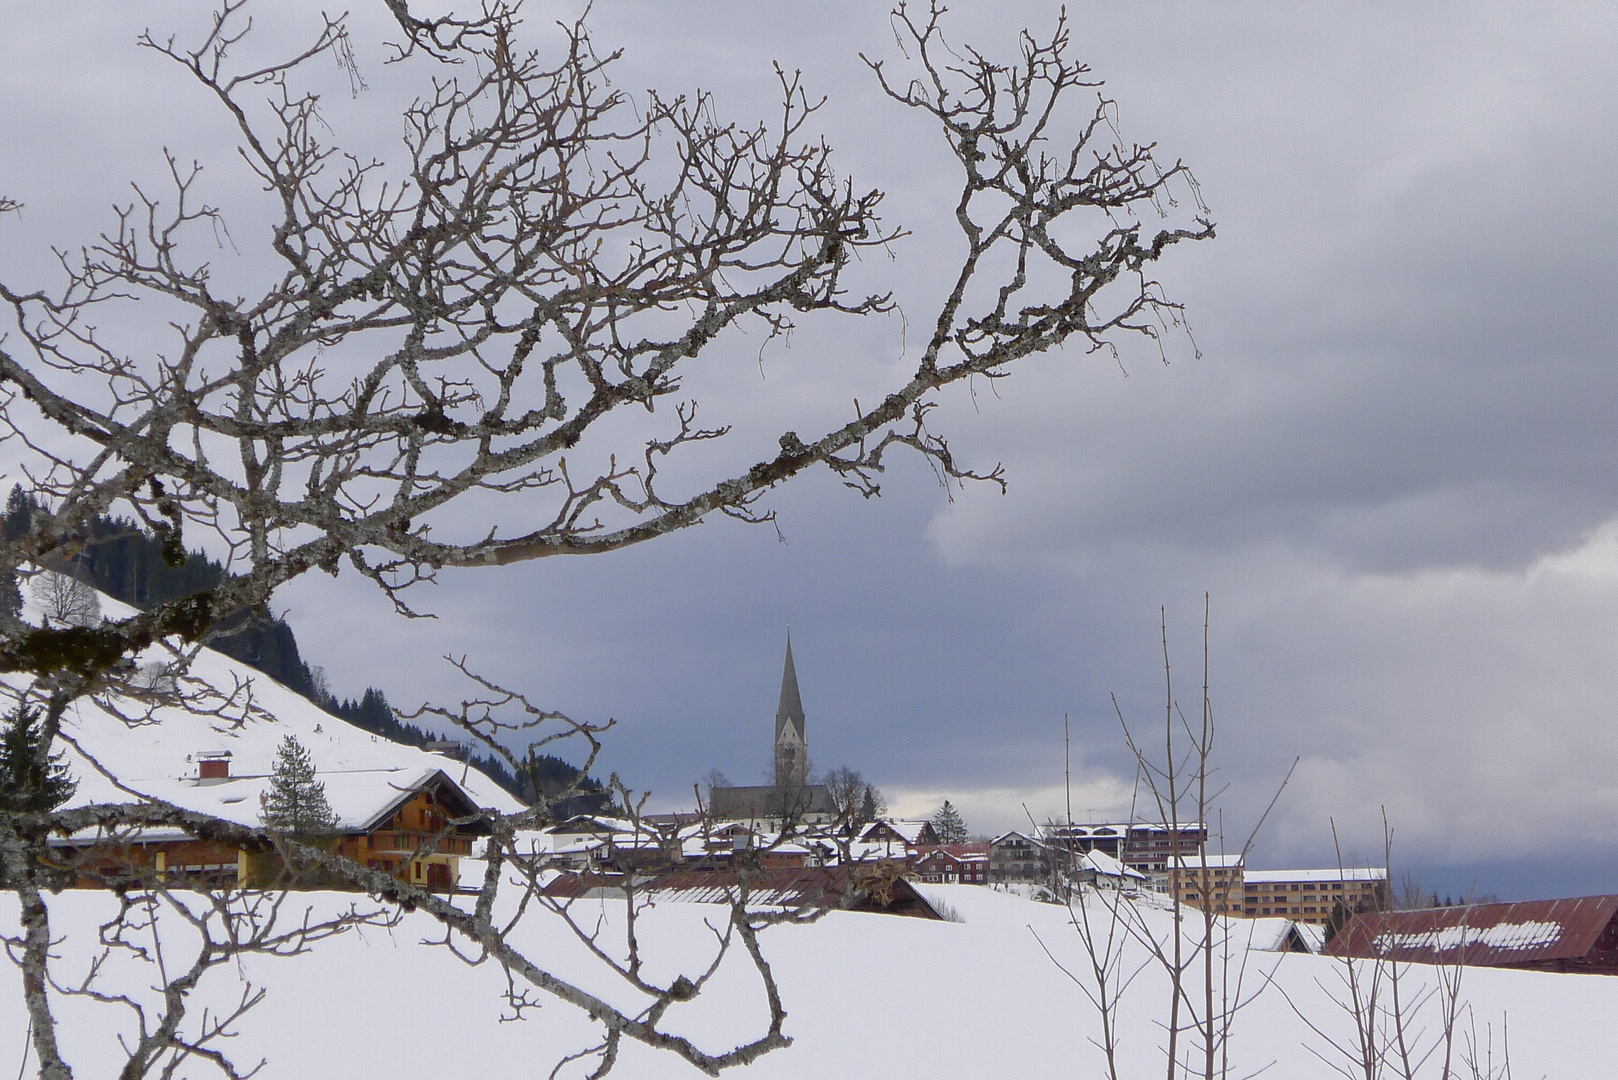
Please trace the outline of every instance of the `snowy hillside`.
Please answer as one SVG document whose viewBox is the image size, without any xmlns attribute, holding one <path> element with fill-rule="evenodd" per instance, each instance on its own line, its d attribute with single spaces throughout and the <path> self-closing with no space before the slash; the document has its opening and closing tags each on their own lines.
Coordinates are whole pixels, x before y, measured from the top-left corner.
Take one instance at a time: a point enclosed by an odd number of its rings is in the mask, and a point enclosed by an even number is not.
<svg viewBox="0 0 1618 1080">
<path fill-rule="evenodd" d="M 935 922 L 870 914 L 832 913 L 814 925 L 769 929 L 762 940 L 783 992 L 793 1044 L 734 1074 L 753 1078 L 1103 1076 L 1095 1010 L 1040 946 L 1077 973 L 1086 963 L 1065 910 L 969 886 L 931 886 L 926 888 L 960 913 L 965 922 Z M 245 977 L 268 991 L 225 1048 L 242 1068 L 267 1058 L 263 1077 L 395 1078 L 401 1073 L 489 1078 L 545 1076 L 561 1057 L 596 1041 L 582 1013 L 554 1001 L 514 1023 L 502 1023 L 504 978 L 494 965 L 470 966 L 422 940 L 437 935 L 427 920 L 414 914 L 390 931 L 369 930 L 322 943 L 306 956 L 249 962 L 210 973 L 191 1005 L 237 1003 Z M 1618 1007 L 1618 978 L 1476 969 L 1464 973 L 1463 988 L 1479 1040 L 1492 1039 L 1497 1066 L 1507 1029 L 1515 1078 L 1606 1076 L 1618 1055 L 1618 1035 L 1608 1021 Z M 1341 995 L 1340 962 L 1318 956 L 1253 952 L 1235 956 L 1247 964 L 1241 993 L 1254 999 L 1234 1021 L 1230 1076 L 1262 1075 L 1298 1080 L 1336 1076 L 1334 1051 L 1296 1016 L 1282 990 L 1328 1034 L 1346 1038 L 1351 1019 L 1329 999 Z M 671 1027 L 718 1051 L 757 1033 L 765 1020 L 756 975 L 734 956 L 700 998 L 671 1012 Z M 724 908 L 665 902 L 647 914 L 640 930 L 655 980 L 703 966 Z M 1127 990 L 1121 1006 L 1122 1076 L 1161 1076 L 1165 984 L 1148 968 Z M 56 997 L 69 1056 L 81 1076 L 108 1075 L 115 1063 L 118 1025 L 131 1025 L 126 1010 Z M 630 1004 L 634 993 L 584 955 L 554 916 L 531 915 L 517 932 L 535 954 L 616 1004 Z M 95 926 L 116 906 L 110 895 L 83 891 L 53 900 L 53 932 L 67 935 L 60 975 L 69 978 L 90 963 Z M 638 1078 L 701 1075 L 671 1056 L 627 1043 L 614 1075 Z M 15 978 L 0 983 L 0 1061 L 22 1061 L 24 1025 Z M 621 905 L 592 901 L 574 910 L 606 943 L 621 926 Z M 331 911 L 352 898 L 314 894 L 296 898 L 282 918 L 297 919 L 305 905 Z M 1408 968 L 1403 991 L 1411 1001 L 1433 969 Z M 1167 933 L 1168 914 L 1154 909 L 1145 916 L 1156 933 Z M 1438 1024 L 1432 1004 L 1420 1026 L 1429 1042 Z M 219 1075 L 195 1061 L 175 1075 Z M 577 1064 L 562 1075 L 583 1076 L 590 1070 Z"/>
<path fill-rule="evenodd" d="M 514 798 L 477 769 L 436 754 L 385 740 L 329 715 L 304 698 L 247 665 L 204 648 L 177 684 L 164 672 L 173 655 L 155 646 L 140 657 L 142 676 L 153 684 L 189 695 L 193 708 L 123 699 L 81 700 L 71 705 L 62 726 L 67 762 L 79 789 L 69 806 L 98 802 L 126 802 L 138 794 L 245 824 L 258 825 L 260 800 L 282 739 L 291 734 L 308 749 L 341 826 L 358 826 L 374 808 L 378 786 L 410 789 L 433 771 L 444 770 L 478 805 L 510 813 L 522 808 Z M 198 762 L 204 754 L 230 753 L 229 783 L 198 783 Z M 98 593 L 102 614 L 119 619 L 135 612 L 129 607 Z M 38 602 L 31 600 L 24 616 L 39 622 Z"/>
</svg>

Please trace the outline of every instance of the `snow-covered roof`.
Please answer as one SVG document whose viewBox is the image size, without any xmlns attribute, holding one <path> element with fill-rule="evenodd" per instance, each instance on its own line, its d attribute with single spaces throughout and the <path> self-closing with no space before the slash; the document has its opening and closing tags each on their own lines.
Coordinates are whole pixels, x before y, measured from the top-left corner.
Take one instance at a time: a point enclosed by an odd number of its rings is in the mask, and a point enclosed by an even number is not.
<svg viewBox="0 0 1618 1080">
<path fill-rule="evenodd" d="M 290 734 L 307 750 L 341 829 L 369 829 L 437 776 L 453 784 L 477 806 L 508 813 L 522 809 L 520 802 L 477 769 L 424 750 L 388 741 L 326 713 L 305 698 L 249 666 L 205 648 L 192 661 L 182 687 L 207 712 L 177 704 L 149 706 L 124 697 L 81 698 L 69 706 L 60 725 L 65 759 L 78 788 L 69 806 L 153 799 L 248 826 L 260 824 L 260 796 L 266 791 L 282 740 Z M 200 779 L 198 760 L 219 757 L 229 752 L 228 779 Z M 99 597 L 104 616 L 121 619 L 135 610 L 103 595 Z M 0 694 L 13 698 L 26 683 L 22 676 L 8 676 L 0 686 Z M 142 664 L 158 664 L 172 655 L 157 645 L 137 659 Z M 25 607 L 25 617 L 39 615 Z"/>
<path fill-rule="evenodd" d="M 921 835 L 932 823 L 926 819 L 881 819 L 870 824 L 860 838 L 864 839 L 873 831 L 885 826 L 891 829 L 905 841 L 911 844 L 918 843 Z"/>
<path fill-rule="evenodd" d="M 659 835 L 656 831 L 645 827 L 637 827 L 629 820 L 593 815 L 577 815 L 552 826 L 544 831 L 554 835 L 585 834 L 637 834 L 643 836 L 655 836 Z"/>
<path fill-rule="evenodd" d="M 1229 869 L 1241 866 L 1245 857 L 1240 854 L 1222 854 L 1202 853 L 1195 855 L 1188 855 L 1175 859 L 1176 868 L 1194 871 L 1205 867 L 1211 869 Z"/>
<path fill-rule="evenodd" d="M 956 844 L 954 845 L 923 845 L 918 851 L 918 861 L 924 862 L 930 859 L 947 859 L 962 863 L 988 862 L 989 854 L 986 844 Z"/>
<path fill-rule="evenodd" d="M 1382 868 L 1350 868 L 1282 870 L 1244 870 L 1244 881 L 1249 884 L 1294 882 L 1307 883 L 1321 883 L 1386 881 L 1387 871 Z"/>
<path fill-rule="evenodd" d="M 1294 923 L 1289 919 L 1278 917 L 1257 917 L 1233 923 L 1239 933 L 1245 929 L 1247 947 L 1254 950 L 1268 952 L 1282 952 L 1287 951 Z"/>
<path fill-rule="evenodd" d="M 1294 924 L 1294 932 L 1302 940 L 1308 951 L 1314 954 L 1319 954 L 1324 951 L 1326 944 L 1326 928 L 1319 925 L 1300 922 Z"/>
<path fill-rule="evenodd" d="M 1124 864 L 1103 852 L 1090 850 L 1081 857 L 1099 874 L 1107 877 L 1145 880 L 1144 874 Z"/>
</svg>

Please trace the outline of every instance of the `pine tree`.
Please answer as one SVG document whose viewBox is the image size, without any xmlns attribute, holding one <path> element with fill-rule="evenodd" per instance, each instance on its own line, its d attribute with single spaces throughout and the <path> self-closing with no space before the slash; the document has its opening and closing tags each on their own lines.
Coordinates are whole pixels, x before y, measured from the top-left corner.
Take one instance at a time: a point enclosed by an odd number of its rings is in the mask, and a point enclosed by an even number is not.
<svg viewBox="0 0 1618 1080">
<path fill-rule="evenodd" d="M 20 706 L 8 716 L 4 732 L 0 734 L 0 810 L 15 813 L 44 812 L 54 809 L 70 799 L 76 790 L 76 785 L 60 755 L 41 759 L 43 733 L 36 726 L 39 719 L 38 710 Z"/>
<path fill-rule="evenodd" d="M 6 502 L 3 519 L 3 534 L 6 539 L 16 539 L 27 533 L 36 504 L 18 483 L 13 488 Z"/>
<path fill-rule="evenodd" d="M 1331 942 L 1336 935 L 1346 924 L 1353 914 L 1342 900 L 1335 900 L 1325 925 L 1324 938 L 1327 943 Z"/>
<path fill-rule="evenodd" d="M 270 788 L 261 798 L 261 818 L 269 829 L 303 839 L 329 834 L 335 830 L 337 819 L 326 798 L 323 784 L 315 780 L 316 771 L 308 752 L 294 736 L 288 735 L 282 741 L 271 777 Z"/>
<path fill-rule="evenodd" d="M 967 842 L 968 833 L 964 820 L 947 798 L 931 819 L 940 844 L 955 844 Z"/>
<path fill-rule="evenodd" d="M 0 626 L 20 619 L 23 608 L 23 600 L 15 573 L 8 570 L 0 573 Z"/>
<path fill-rule="evenodd" d="M 867 785 L 864 792 L 859 813 L 859 819 L 862 824 L 874 821 L 878 815 L 877 799 L 875 789 Z"/>
</svg>

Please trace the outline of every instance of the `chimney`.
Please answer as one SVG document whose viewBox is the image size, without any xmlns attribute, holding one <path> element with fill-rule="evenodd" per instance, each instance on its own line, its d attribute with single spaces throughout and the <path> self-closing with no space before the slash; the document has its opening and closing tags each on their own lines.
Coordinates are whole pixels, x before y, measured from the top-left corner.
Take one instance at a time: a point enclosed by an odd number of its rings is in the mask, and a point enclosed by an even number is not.
<svg viewBox="0 0 1618 1080">
<path fill-rule="evenodd" d="M 229 770 L 231 751 L 225 750 L 215 750 L 196 753 L 198 764 L 198 779 L 202 782 L 224 780 L 229 779 Z"/>
</svg>

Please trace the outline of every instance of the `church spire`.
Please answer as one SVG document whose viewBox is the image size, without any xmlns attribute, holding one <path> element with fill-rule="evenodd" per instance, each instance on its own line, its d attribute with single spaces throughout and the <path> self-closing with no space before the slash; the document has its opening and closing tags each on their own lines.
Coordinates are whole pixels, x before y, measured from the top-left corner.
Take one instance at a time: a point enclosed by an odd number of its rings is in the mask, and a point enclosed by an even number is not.
<svg viewBox="0 0 1618 1080">
<path fill-rule="evenodd" d="M 777 787 L 800 786 L 807 780 L 808 758 L 806 734 L 806 721 L 801 701 L 789 633 L 784 662 L 780 697 L 775 726 L 775 763 Z"/>
<path fill-rule="evenodd" d="M 787 641 L 779 703 L 776 719 L 777 739 L 781 735 L 783 725 L 790 722 L 795 729 L 799 740 L 805 739 L 805 720 L 794 663 L 790 634 Z"/>
</svg>

